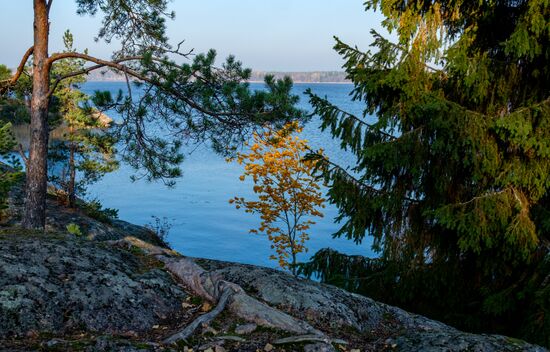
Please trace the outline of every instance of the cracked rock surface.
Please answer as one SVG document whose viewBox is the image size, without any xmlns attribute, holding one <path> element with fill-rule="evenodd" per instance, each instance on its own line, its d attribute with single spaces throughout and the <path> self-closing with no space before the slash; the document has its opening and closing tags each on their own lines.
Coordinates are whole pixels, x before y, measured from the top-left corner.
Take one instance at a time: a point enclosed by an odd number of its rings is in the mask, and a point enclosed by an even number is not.
<svg viewBox="0 0 550 352">
<path fill-rule="evenodd" d="M 482 352 L 515 351 L 547 351 L 543 348 L 503 336 L 465 333 L 447 325 L 373 300 L 367 297 L 351 293 L 336 287 L 293 277 L 277 270 L 256 267 L 251 265 L 238 264 L 202 259 L 196 259 L 202 266 L 232 282 L 239 284 L 252 295 L 269 304 L 307 321 L 318 329 L 336 332 L 344 329 L 357 331 L 365 336 L 373 339 L 370 345 L 375 345 L 375 349 L 382 348 L 399 351 L 478 351 Z M 376 336 L 386 336 L 383 342 L 376 342 Z"/>
<path fill-rule="evenodd" d="M 33 237 L 18 239 L 4 234 L 0 239 L 0 338 L 24 336 L 31 331 L 59 334 L 77 331 L 87 331 L 107 333 L 118 333 L 132 331 L 137 333 L 150 330 L 152 326 L 161 322 L 181 310 L 181 301 L 188 296 L 173 280 L 169 274 L 159 268 L 145 267 L 134 255 L 89 241 Z"/>
</svg>

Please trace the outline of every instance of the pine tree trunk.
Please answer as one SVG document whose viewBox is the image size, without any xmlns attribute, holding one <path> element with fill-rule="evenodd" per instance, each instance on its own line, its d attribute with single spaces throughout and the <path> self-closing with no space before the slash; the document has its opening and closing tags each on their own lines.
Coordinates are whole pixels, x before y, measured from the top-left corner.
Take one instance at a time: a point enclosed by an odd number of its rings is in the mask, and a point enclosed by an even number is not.
<svg viewBox="0 0 550 352">
<path fill-rule="evenodd" d="M 26 192 L 24 217 L 22 222 L 23 228 L 34 229 L 42 229 L 45 225 L 45 212 L 47 185 L 47 155 L 49 131 L 48 125 L 49 85 L 49 77 L 50 65 L 48 61 L 48 43 L 49 27 L 47 6 L 45 0 L 34 0 L 34 41 L 33 64 L 33 86 L 31 104 L 31 116 L 30 127 L 31 131 L 29 156 L 26 174 Z"/>
<path fill-rule="evenodd" d="M 74 208 L 76 205 L 76 201 L 75 180 L 76 176 L 75 159 L 75 144 L 71 142 L 70 146 L 69 165 L 69 173 L 68 196 L 68 204 L 70 208 Z"/>
</svg>

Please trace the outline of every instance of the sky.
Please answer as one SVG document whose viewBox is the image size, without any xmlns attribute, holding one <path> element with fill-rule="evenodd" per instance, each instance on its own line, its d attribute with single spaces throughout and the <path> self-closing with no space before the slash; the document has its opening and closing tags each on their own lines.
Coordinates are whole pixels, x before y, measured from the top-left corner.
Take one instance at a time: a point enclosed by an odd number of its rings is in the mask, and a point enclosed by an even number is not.
<svg viewBox="0 0 550 352">
<path fill-rule="evenodd" d="M 232 53 L 247 67 L 261 71 L 340 71 L 343 61 L 333 49 L 335 35 L 346 42 L 367 49 L 372 39 L 369 33 L 371 28 L 380 29 L 381 13 L 365 12 L 362 0 L 172 0 L 169 7 L 176 12 L 176 20 L 168 22 L 168 37 L 175 44 L 185 39 L 184 50 L 193 48 L 195 52 L 203 52 L 212 48 L 217 50 L 221 59 Z M 100 13 L 94 17 L 77 15 L 75 0 L 54 0 L 51 12 L 50 53 L 62 50 L 62 33 L 69 28 L 74 35 L 76 49 L 89 49 L 91 55 L 107 59 L 117 47 L 115 43 L 109 45 L 103 42 L 93 42 L 101 21 Z M 32 44 L 33 17 L 31 0 L 0 0 L 1 7 L 0 16 L 0 62 L 12 68 L 17 66 L 22 55 Z"/>
</svg>

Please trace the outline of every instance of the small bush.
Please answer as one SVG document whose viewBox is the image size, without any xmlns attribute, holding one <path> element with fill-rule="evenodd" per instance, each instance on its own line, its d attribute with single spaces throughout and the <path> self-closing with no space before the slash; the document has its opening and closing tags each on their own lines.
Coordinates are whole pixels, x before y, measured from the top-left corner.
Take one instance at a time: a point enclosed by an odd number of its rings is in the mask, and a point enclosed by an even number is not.
<svg viewBox="0 0 550 352">
<path fill-rule="evenodd" d="M 84 212 L 84 213 L 92 218 L 105 223 L 111 223 L 113 219 L 118 219 L 118 209 L 108 208 L 104 208 L 99 200 L 94 199 L 88 202 L 84 202 L 81 204 L 81 208 Z"/>
<path fill-rule="evenodd" d="M 66 226 L 67 231 L 71 234 L 79 237 L 83 235 L 82 230 L 81 232 L 80 226 L 74 223 L 71 223 Z"/>
<path fill-rule="evenodd" d="M 145 227 L 155 233 L 158 238 L 164 245 L 168 247 L 167 237 L 174 223 L 166 217 L 160 218 L 156 216 L 151 216 L 153 221 L 145 225 Z"/>
</svg>

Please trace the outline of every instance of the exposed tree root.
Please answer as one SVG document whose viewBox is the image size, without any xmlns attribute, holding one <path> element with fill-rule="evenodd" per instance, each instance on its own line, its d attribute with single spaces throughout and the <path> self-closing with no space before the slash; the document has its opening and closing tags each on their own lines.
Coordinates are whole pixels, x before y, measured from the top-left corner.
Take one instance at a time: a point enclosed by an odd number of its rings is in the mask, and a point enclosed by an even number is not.
<svg viewBox="0 0 550 352">
<path fill-rule="evenodd" d="M 220 340 L 226 340 L 238 342 L 246 342 L 246 339 L 237 336 L 227 335 L 222 335 L 224 336 L 219 336 L 215 337 L 215 339 Z"/>
<path fill-rule="evenodd" d="M 167 338 L 163 342 L 168 344 L 176 342 L 180 340 L 185 340 L 190 337 L 199 326 L 203 324 L 208 324 L 218 316 L 225 308 L 229 299 L 232 294 L 231 289 L 227 289 L 223 291 L 223 292 L 217 305 L 214 309 L 207 313 L 200 316 L 182 330 L 179 332 Z"/>
<path fill-rule="evenodd" d="M 156 257 L 160 260 L 165 263 L 167 269 L 183 282 L 186 287 L 190 289 L 196 294 L 212 302 L 217 302 L 221 296 L 223 289 L 230 289 L 234 292 L 229 299 L 228 309 L 237 316 L 249 322 L 265 327 L 283 330 L 289 332 L 299 334 L 312 334 L 324 336 L 323 333 L 315 329 L 305 322 L 297 319 L 277 309 L 271 307 L 250 296 L 238 285 L 224 280 L 217 275 L 213 275 L 202 268 L 191 260 L 183 257 L 174 258 L 160 255 Z"/>
<path fill-rule="evenodd" d="M 346 341 L 339 339 L 332 339 L 325 336 L 314 335 L 306 335 L 294 336 L 283 338 L 276 340 L 272 343 L 277 345 L 294 343 L 315 342 L 319 342 L 327 344 L 336 343 L 336 344 L 347 345 Z"/>
<path fill-rule="evenodd" d="M 248 295 L 239 285 L 226 281 L 222 277 L 208 272 L 191 260 L 180 255 L 175 252 L 152 245 L 133 237 L 128 237 L 122 240 L 110 242 L 116 245 L 139 247 L 150 255 L 152 255 L 165 264 L 165 268 L 175 276 L 189 289 L 199 296 L 217 305 L 214 310 L 198 318 L 181 331 L 167 338 L 165 343 L 172 343 L 190 336 L 200 324 L 209 322 L 222 312 L 226 306 L 234 314 L 240 318 L 264 327 L 273 328 L 300 335 L 295 338 L 296 342 L 309 341 L 329 342 L 333 340 L 322 332 L 314 328 L 306 322 L 295 318 Z M 305 336 L 309 338 L 304 340 Z"/>
</svg>

